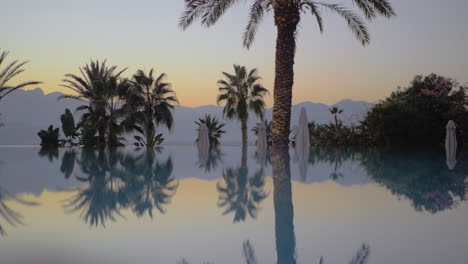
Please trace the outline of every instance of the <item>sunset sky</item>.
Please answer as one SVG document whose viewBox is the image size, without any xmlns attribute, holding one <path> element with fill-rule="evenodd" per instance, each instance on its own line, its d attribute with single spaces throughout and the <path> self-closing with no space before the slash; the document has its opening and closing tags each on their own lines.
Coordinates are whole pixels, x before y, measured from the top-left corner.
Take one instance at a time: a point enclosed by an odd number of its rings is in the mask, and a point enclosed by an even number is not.
<svg viewBox="0 0 468 264">
<path fill-rule="evenodd" d="M 240 64 L 252 68 L 258 68 L 264 85 L 273 91 L 275 32 L 271 14 L 264 19 L 251 50 L 242 49 L 242 33 L 247 22 L 248 11 L 251 1 L 241 1 L 233 8 L 213 27 L 207 29 L 196 23 L 183 33 L 177 26 L 179 17 L 184 8 L 184 0 L 41 0 L 3 1 L 0 22 L 2 29 L 0 49 L 10 51 L 9 61 L 15 59 L 30 60 L 25 73 L 14 81 L 35 80 L 45 82 L 41 87 L 47 93 L 55 91 L 68 92 L 65 88 L 59 87 L 65 73 L 78 73 L 78 69 L 91 59 L 105 59 L 121 68 L 128 67 L 126 74 L 129 78 L 136 70 L 154 68 L 159 72 L 166 72 L 183 106 L 214 104 L 217 93 L 216 81 L 220 78 L 222 71 L 232 71 L 232 64 Z M 332 104 L 344 98 L 374 102 L 388 95 L 399 86 L 406 86 L 416 74 L 427 74 L 433 72 L 455 78 L 462 84 L 468 82 L 468 36 L 466 32 L 468 24 L 468 0 L 391 0 L 398 16 L 389 20 L 380 18 L 368 24 L 372 39 L 370 46 L 362 47 L 349 30 L 343 19 L 331 13 L 325 13 L 325 33 L 321 35 L 314 20 L 309 14 L 300 23 L 295 69 L 295 81 L 293 103 L 308 101 Z M 353 8 L 352 0 L 336 0 Z M 272 95 L 267 100 L 267 106 L 272 107 Z"/>
</svg>

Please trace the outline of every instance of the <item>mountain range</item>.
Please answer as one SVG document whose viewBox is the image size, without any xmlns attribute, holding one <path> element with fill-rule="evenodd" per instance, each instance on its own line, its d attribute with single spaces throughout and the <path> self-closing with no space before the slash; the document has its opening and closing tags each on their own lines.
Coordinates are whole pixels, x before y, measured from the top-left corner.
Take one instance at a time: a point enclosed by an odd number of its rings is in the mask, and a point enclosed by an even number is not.
<svg viewBox="0 0 468 264">
<path fill-rule="evenodd" d="M 0 128 L 0 145 L 39 145 L 40 140 L 36 133 L 52 124 L 56 127 L 60 127 L 60 116 L 68 108 L 73 111 L 84 102 L 71 99 L 57 99 L 63 94 L 59 92 L 46 94 L 39 88 L 32 90 L 19 90 L 12 93 L 0 103 L 0 119 L 4 126 Z M 226 132 L 221 141 L 224 145 L 236 145 L 240 143 L 241 136 L 240 123 L 235 120 L 223 120 L 222 115 L 223 106 L 208 105 L 197 107 L 176 106 L 174 110 L 174 125 L 171 131 L 160 129 L 165 137 L 165 145 L 180 145 L 193 144 L 197 134 L 194 121 L 208 114 L 219 117 L 226 124 L 225 128 Z M 309 120 L 321 124 L 332 122 L 333 118 L 329 111 L 330 106 L 322 103 L 303 102 L 292 106 L 292 126 L 298 122 L 299 112 L 303 106 L 306 110 Z M 365 117 L 366 113 L 373 107 L 372 103 L 345 99 L 333 104 L 344 111 L 340 116 L 345 125 L 356 124 Z M 251 129 L 261 120 L 251 115 L 248 123 L 250 144 L 255 141 L 253 133 Z M 272 109 L 268 108 L 265 113 L 266 119 L 271 120 Z M 133 140 L 127 135 L 127 144 L 132 144 Z M 78 119 L 79 113 L 77 113 L 74 120 Z"/>
</svg>

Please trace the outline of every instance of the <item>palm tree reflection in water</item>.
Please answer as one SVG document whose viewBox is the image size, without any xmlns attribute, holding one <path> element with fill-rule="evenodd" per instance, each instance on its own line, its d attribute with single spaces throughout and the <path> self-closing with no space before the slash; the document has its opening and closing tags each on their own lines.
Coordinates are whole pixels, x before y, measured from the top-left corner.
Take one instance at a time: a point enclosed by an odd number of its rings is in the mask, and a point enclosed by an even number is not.
<svg viewBox="0 0 468 264">
<path fill-rule="evenodd" d="M 14 201 L 22 205 L 35 206 L 39 203 L 27 201 L 16 197 L 12 195 L 5 190 L 0 186 L 0 218 L 2 218 L 9 224 L 14 227 L 18 225 L 24 225 L 22 219 L 22 215 L 9 207 L 6 203 L 9 200 Z M 0 221 L 0 236 L 7 236 L 6 230 L 2 226 Z"/>
<path fill-rule="evenodd" d="M 203 159 L 200 154 L 198 157 L 199 157 L 196 165 L 201 169 L 208 173 L 215 170 L 223 161 L 223 158 L 224 154 L 219 147 L 214 147 L 209 149 L 208 155 L 206 159 Z"/>
<path fill-rule="evenodd" d="M 289 151 L 286 149 L 274 149 L 272 155 L 274 195 L 275 225 L 275 232 L 277 259 L 276 263 L 281 264 L 293 264 L 297 263 L 296 256 L 296 245 L 294 227 L 294 214 L 292 196 L 290 161 Z M 248 172 L 246 164 L 243 161 L 243 165 L 238 168 L 229 168 L 224 171 L 223 175 L 226 185 L 224 188 L 218 184 L 218 190 L 220 193 L 220 205 L 228 207 L 224 214 L 235 211 L 234 222 L 244 220 L 247 212 L 252 208 L 257 208 L 255 203 L 246 199 L 238 199 L 241 197 L 248 197 L 245 192 L 249 193 L 247 185 L 247 176 Z M 242 245 L 242 251 L 245 264 L 256 264 L 258 263 L 252 243 L 247 239 Z M 352 264 L 364 264 L 368 262 L 370 252 L 370 248 L 367 244 L 363 244 L 357 251 L 349 263 Z M 182 259 L 178 264 L 190 264 L 186 259 Z M 318 262 L 323 264 L 325 258 L 321 257 Z M 257 175 L 264 175 L 261 169 Z"/>
<path fill-rule="evenodd" d="M 125 155 L 121 151 L 100 149 L 98 150 L 83 150 L 80 158 L 75 159 L 84 175 L 82 176 L 75 175 L 76 179 L 88 184 L 77 189 L 78 193 L 66 201 L 65 208 L 68 213 L 80 211 L 85 222 L 95 226 L 100 225 L 104 226 L 108 220 L 115 221 L 117 215 L 123 217 L 121 210 L 130 209 L 138 216 L 142 216 L 146 213 L 152 218 L 154 208 L 161 213 L 165 213 L 165 205 L 169 204 L 176 191 L 178 184 L 172 175 L 173 163 L 170 157 L 164 162 L 157 161 L 155 151 L 149 148 L 137 156 L 131 154 Z M 74 163 L 62 161 L 62 165 Z M 69 169 L 63 167 L 63 171 L 68 173 Z"/>
<path fill-rule="evenodd" d="M 248 177 L 248 170 L 247 166 L 241 166 L 236 168 L 226 168 L 223 172 L 224 185 L 221 181 L 217 185 L 217 189 L 219 194 L 218 201 L 218 207 L 225 208 L 223 215 L 234 213 L 234 217 L 233 221 L 236 222 L 245 221 L 248 214 L 251 218 L 255 219 L 260 209 L 260 203 L 269 195 L 264 190 L 265 180 L 263 174 L 263 169 L 258 170 L 252 177 Z"/>
</svg>

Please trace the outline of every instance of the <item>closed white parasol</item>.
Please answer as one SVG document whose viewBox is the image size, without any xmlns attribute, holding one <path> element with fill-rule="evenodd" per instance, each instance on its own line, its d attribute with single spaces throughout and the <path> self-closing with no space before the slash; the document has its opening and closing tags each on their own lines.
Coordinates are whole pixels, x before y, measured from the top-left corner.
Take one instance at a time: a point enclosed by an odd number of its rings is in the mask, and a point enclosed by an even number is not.
<svg viewBox="0 0 468 264">
<path fill-rule="evenodd" d="M 301 175 L 301 179 L 305 180 L 307 172 L 309 154 L 310 152 L 310 141 L 309 134 L 308 121 L 306 112 L 305 108 L 301 108 L 301 110 L 299 118 L 299 122 L 297 127 L 296 140 L 296 153 L 299 166 L 299 170 Z"/>
<path fill-rule="evenodd" d="M 266 163 L 266 155 L 268 146 L 267 139 L 267 131 L 266 125 L 262 122 L 258 125 L 257 146 L 257 151 L 259 163 L 263 165 Z"/>
<path fill-rule="evenodd" d="M 454 169 L 457 162 L 456 159 L 457 146 L 456 131 L 456 127 L 455 123 L 451 120 L 447 123 L 446 130 L 446 139 L 445 143 L 446 153 L 446 159 L 447 165 L 450 170 Z"/>
<path fill-rule="evenodd" d="M 210 146 L 208 131 L 208 130 L 207 126 L 203 123 L 200 125 L 198 138 L 197 143 L 198 150 L 200 159 L 203 160 L 207 159 L 208 157 Z"/>
</svg>

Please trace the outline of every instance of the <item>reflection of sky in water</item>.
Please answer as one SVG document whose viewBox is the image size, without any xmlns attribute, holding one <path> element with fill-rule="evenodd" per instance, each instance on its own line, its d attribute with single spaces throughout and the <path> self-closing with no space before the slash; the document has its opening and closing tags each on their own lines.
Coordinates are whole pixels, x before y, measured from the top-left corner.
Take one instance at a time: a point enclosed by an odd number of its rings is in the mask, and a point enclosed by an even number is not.
<svg viewBox="0 0 468 264">
<path fill-rule="evenodd" d="M 226 208 L 218 206 L 220 194 L 216 185 L 226 186 L 228 181 L 223 179 L 223 170 L 232 168 L 240 175 L 241 151 L 237 148 L 223 148 L 222 160 L 217 163 L 212 160 L 200 168 L 196 147 L 172 147 L 155 154 L 158 176 L 168 172 L 178 185 L 174 195 L 163 207 L 164 215 L 156 208 L 152 210 L 152 219 L 147 212 L 141 217 L 129 199 L 135 201 L 135 189 L 154 188 L 165 179 L 156 179 L 151 186 L 138 183 L 117 171 L 132 168 L 129 174 L 137 170 L 144 175 L 142 168 L 148 162 L 138 163 L 137 155 L 131 148 L 121 151 L 120 161 L 106 154 L 102 159 L 84 159 L 79 150 L 73 159 L 61 149 L 56 153 L 40 157 L 38 148 L 0 149 L 0 183 L 2 190 L 24 201 L 38 202 L 36 206 L 25 204 L 8 197 L 1 202 L 19 214 L 25 225 L 11 226 L 0 216 L 0 223 L 9 235 L 0 238 L 0 263 L 175 263 L 183 257 L 193 263 L 213 262 L 218 263 L 243 263 L 242 245 L 247 239 L 251 242 L 259 263 L 276 263 L 275 236 L 275 220 L 273 202 L 272 166 L 266 161 L 264 185 L 260 188 L 269 195 L 257 203 L 259 209 L 255 220 L 247 214 L 244 221 L 233 223 L 234 213 L 222 215 Z M 465 226 L 468 215 L 467 203 L 461 200 L 467 188 L 468 171 L 462 157 L 454 171 L 448 171 L 443 154 L 401 152 L 393 153 L 311 150 L 305 179 L 300 175 L 299 164 L 294 161 L 294 151 L 291 151 L 292 198 L 294 207 L 294 225 L 298 263 L 317 263 L 321 255 L 327 263 L 347 263 L 364 241 L 371 246 L 370 263 L 468 263 L 468 255 L 464 249 L 468 232 Z M 79 164 L 87 164 L 87 168 L 98 166 L 97 170 L 114 163 L 114 175 L 127 179 L 126 183 L 121 180 L 116 181 L 113 188 L 120 190 L 120 203 L 129 205 L 114 215 L 115 221 L 106 219 L 106 227 L 90 225 L 90 221 L 86 221 L 82 210 L 66 214 L 68 201 L 91 185 L 89 181 L 80 182 L 76 176 L 83 178 L 90 175 Z M 255 160 L 255 147 L 250 147 L 245 181 L 239 175 L 232 183 L 235 192 L 245 193 L 240 186 L 253 189 L 254 182 L 248 181 L 262 168 Z M 61 171 L 70 171 L 65 160 L 76 160 L 68 180 Z M 93 181 L 94 186 L 99 186 L 99 182 Z"/>
</svg>

